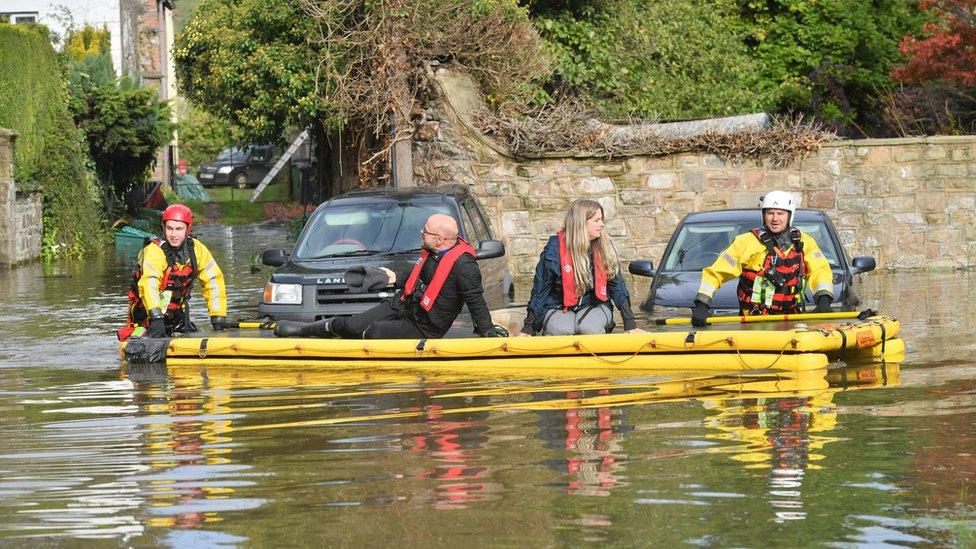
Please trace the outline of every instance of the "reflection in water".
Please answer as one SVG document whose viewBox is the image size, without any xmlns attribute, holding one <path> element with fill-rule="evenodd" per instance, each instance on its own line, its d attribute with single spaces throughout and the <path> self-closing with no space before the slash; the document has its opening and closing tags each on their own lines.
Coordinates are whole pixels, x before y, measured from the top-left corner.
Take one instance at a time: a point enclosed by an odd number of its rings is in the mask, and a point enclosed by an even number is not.
<svg viewBox="0 0 976 549">
<path fill-rule="evenodd" d="M 724 443 L 705 451 L 722 453 L 750 468 L 770 468 L 769 492 L 779 520 L 803 518 L 799 497 L 803 474 L 824 456 L 816 452 L 835 439 L 821 434 L 836 425 L 836 410 L 831 397 L 838 391 L 898 384 L 898 365 L 869 365 L 832 370 L 705 376 L 688 373 L 675 379 L 673 372 L 628 379 L 591 379 L 579 383 L 592 388 L 584 391 L 555 392 L 545 382 L 492 384 L 465 380 L 461 377 L 427 382 L 419 374 L 366 372 L 360 370 L 292 373 L 283 370 L 266 372 L 226 367 L 169 368 L 172 421 L 153 448 L 167 448 L 182 456 L 180 468 L 200 472 L 202 465 L 223 463 L 219 454 L 228 451 L 236 433 L 306 425 L 379 423 L 403 432 L 403 450 L 424 457 L 425 467 L 408 474 L 413 478 L 438 480 L 425 498 L 434 509 L 462 509 L 472 503 L 497 497 L 503 486 L 491 481 L 493 472 L 482 453 L 491 440 L 488 417 L 493 413 L 519 409 L 540 411 L 539 435 L 548 449 L 561 451 L 562 459 L 549 465 L 565 474 L 565 490 L 568 495 L 609 496 L 614 488 L 623 484 L 622 468 L 627 459 L 624 442 L 632 428 L 622 420 L 623 406 L 641 403 L 699 400 L 711 413 L 705 424 L 719 433 L 708 436 Z M 341 411 L 328 418 L 272 424 L 251 423 L 249 415 L 272 410 L 277 413 L 308 412 L 317 408 Z M 213 496 L 203 485 L 184 491 L 173 485 L 182 503 Z M 179 513 L 172 524 L 190 525 L 203 521 L 205 516 Z M 299 395 L 273 394 L 271 387 L 291 388 L 298 385 L 314 390 Z M 332 441 L 334 445 L 349 445 L 344 451 L 352 451 L 363 439 L 353 437 Z M 138 365 L 127 373 L 134 378 L 147 377 Z M 194 509 L 198 506 L 167 503 L 173 509 Z M 256 408 L 251 402 L 258 396 L 266 404 Z M 165 479 L 182 480 L 178 470 Z M 358 405 L 366 395 L 372 395 L 367 406 Z M 212 492 L 224 498 L 229 490 Z M 395 502 L 398 497 L 373 501 Z M 146 403 L 158 410 L 159 403 Z"/>
<path fill-rule="evenodd" d="M 609 496 L 613 488 L 622 482 L 621 474 L 625 457 L 621 443 L 624 436 L 622 429 L 631 430 L 622 418 L 623 408 L 606 405 L 592 407 L 570 406 L 564 409 L 540 413 L 539 436 L 556 455 L 563 454 L 563 458 L 549 462 L 550 467 L 566 474 L 565 489 L 567 495 L 590 496 Z M 610 387 L 589 391 L 568 391 L 563 402 L 587 402 L 591 397 L 606 397 L 612 394 Z"/>
<path fill-rule="evenodd" d="M 153 490 L 150 500 L 152 518 L 149 525 L 156 527 L 194 528 L 209 520 L 219 520 L 219 512 L 245 509 L 260 506 L 261 500 L 234 498 L 234 488 L 253 484 L 240 479 L 250 467 L 232 464 L 224 455 L 228 453 L 230 422 L 221 415 L 230 397 L 219 392 L 213 394 L 206 385 L 183 385 L 177 382 L 165 393 L 151 390 L 140 393 L 146 399 L 139 408 L 154 415 L 162 415 L 172 420 L 164 423 L 147 425 L 147 450 L 153 467 L 164 472 L 134 476 L 132 480 L 152 484 Z"/>
<path fill-rule="evenodd" d="M 744 463 L 746 467 L 768 469 L 768 495 L 776 522 L 805 519 L 807 515 L 802 503 L 802 484 L 807 470 L 821 468 L 817 463 L 825 458 L 823 451 L 825 444 L 839 440 L 826 434 L 837 425 L 837 411 L 832 398 L 837 391 L 898 385 L 898 364 L 878 364 L 834 369 L 824 376 L 825 389 L 815 378 L 808 379 L 806 387 L 798 387 L 795 395 L 772 398 L 757 397 L 705 400 L 706 406 L 712 409 L 714 414 L 705 422 L 722 433 L 709 437 L 727 441 L 726 445 L 708 451 L 733 452 L 732 459 Z"/>
<path fill-rule="evenodd" d="M 485 458 L 479 454 L 488 438 L 488 428 L 484 421 L 487 417 L 488 412 L 476 412 L 460 418 L 451 418 L 441 412 L 455 407 L 451 401 L 432 402 L 428 399 L 436 394 L 435 389 L 429 388 L 418 394 L 427 401 L 420 406 L 412 407 L 416 411 L 423 411 L 421 423 L 408 440 L 409 444 L 408 451 L 424 456 L 430 464 L 416 474 L 417 478 L 432 479 L 436 481 L 426 498 L 432 508 L 441 510 L 466 508 L 470 503 L 496 498 L 500 488 L 497 484 L 486 481 L 491 475 L 489 468 L 482 463 Z M 477 397 L 483 403 L 488 397 Z"/>
</svg>

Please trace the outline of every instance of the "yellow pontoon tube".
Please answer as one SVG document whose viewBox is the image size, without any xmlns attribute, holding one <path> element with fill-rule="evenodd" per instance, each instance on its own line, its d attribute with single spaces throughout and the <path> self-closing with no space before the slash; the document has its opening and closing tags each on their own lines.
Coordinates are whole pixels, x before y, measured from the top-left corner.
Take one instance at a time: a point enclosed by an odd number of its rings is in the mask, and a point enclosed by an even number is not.
<svg viewBox="0 0 976 549">
<path fill-rule="evenodd" d="M 823 367 L 829 360 L 863 361 L 899 359 L 905 347 L 899 338 L 899 321 L 879 316 L 846 324 L 833 324 L 778 330 L 716 330 L 594 335 L 505 338 L 466 338 L 431 340 L 356 340 L 220 336 L 211 337 L 180 337 L 167 340 L 131 340 L 122 346 L 123 355 L 132 360 L 136 353 L 125 353 L 126 346 L 144 347 L 156 341 L 166 363 L 175 364 L 201 363 L 239 365 L 254 363 L 288 363 L 295 367 L 304 367 L 310 364 L 346 366 L 359 362 L 397 367 L 409 364 L 463 363 L 467 369 L 486 360 L 491 366 L 561 368 L 581 366 L 624 369 L 743 370 L 762 368 L 806 369 Z"/>
</svg>

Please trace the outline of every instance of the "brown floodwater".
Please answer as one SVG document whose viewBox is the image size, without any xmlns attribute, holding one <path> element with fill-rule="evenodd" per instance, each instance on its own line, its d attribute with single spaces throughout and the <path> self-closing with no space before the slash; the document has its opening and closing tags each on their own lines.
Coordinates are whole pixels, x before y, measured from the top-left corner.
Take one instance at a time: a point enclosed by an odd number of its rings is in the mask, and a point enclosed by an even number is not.
<svg viewBox="0 0 976 549">
<path fill-rule="evenodd" d="M 757 372 L 751 375 L 659 372 L 620 375 L 596 370 L 558 375 L 513 371 L 495 377 L 462 370 L 440 374 L 402 370 L 120 366 L 114 332 L 124 315 L 133 255 L 112 250 L 88 261 L 26 265 L 0 274 L 0 545 L 218 546 L 397 545 L 414 546 L 529 545 L 856 546 L 975 545 L 976 526 L 976 272 L 870 273 L 862 277 L 864 304 L 899 319 L 907 350 L 904 362 L 855 366 L 839 363 L 813 373 Z M 253 317 L 268 271 L 253 272 L 254 256 L 289 239 L 283 226 L 201 227 L 200 234 L 226 272 L 233 316 Z M 194 314 L 200 326 L 209 325 L 198 297 Z"/>
</svg>

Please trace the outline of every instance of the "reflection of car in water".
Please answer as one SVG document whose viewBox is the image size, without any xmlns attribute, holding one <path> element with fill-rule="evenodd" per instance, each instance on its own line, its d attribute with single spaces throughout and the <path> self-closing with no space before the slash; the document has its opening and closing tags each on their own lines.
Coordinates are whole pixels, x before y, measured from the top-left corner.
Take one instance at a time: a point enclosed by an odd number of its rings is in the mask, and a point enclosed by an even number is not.
<svg viewBox="0 0 976 549">
<path fill-rule="evenodd" d="M 252 186 L 256 186 L 272 168 L 273 164 L 272 160 L 275 155 L 275 147 L 271 145 L 246 145 L 238 147 L 229 147 L 220 152 L 213 161 L 202 164 L 199 168 L 198 179 L 203 186 L 232 185 L 242 189 Z"/>
<path fill-rule="evenodd" d="M 653 278 L 648 297 L 640 308 L 661 314 L 669 312 L 685 315 L 693 303 L 701 282 L 701 271 L 712 264 L 736 236 L 762 225 L 760 209 L 740 209 L 692 213 L 685 217 L 673 233 L 658 268 L 654 269 L 650 261 L 638 260 L 630 263 L 630 273 Z M 799 209 L 792 224 L 815 239 L 827 258 L 833 273 L 835 308 L 838 301 L 842 309 L 849 310 L 859 304 L 860 300 L 856 294 L 854 275 L 875 269 L 875 259 L 871 257 L 855 257 L 849 262 L 835 227 L 823 211 Z M 714 295 L 712 307 L 716 314 L 737 314 L 739 306 L 736 294 L 736 281 L 726 282 Z M 812 295 L 807 290 L 807 300 L 812 301 Z"/>
<path fill-rule="evenodd" d="M 377 292 L 354 294 L 349 292 L 345 282 L 345 270 L 358 266 L 387 267 L 397 271 L 416 264 L 420 253 L 421 231 L 430 214 L 441 213 L 450 215 L 459 221 L 460 235 L 476 249 L 487 304 L 492 310 L 508 306 L 513 286 L 504 256 L 504 246 L 494 236 L 486 214 L 476 197 L 464 185 L 405 189 L 373 189 L 353 192 L 327 201 L 318 207 L 306 225 L 289 256 L 281 249 L 266 250 L 262 257 L 264 264 L 277 267 L 266 287 L 258 312 L 276 319 L 311 321 L 331 316 L 356 314 L 370 308 L 393 292 L 392 286 Z"/>
</svg>

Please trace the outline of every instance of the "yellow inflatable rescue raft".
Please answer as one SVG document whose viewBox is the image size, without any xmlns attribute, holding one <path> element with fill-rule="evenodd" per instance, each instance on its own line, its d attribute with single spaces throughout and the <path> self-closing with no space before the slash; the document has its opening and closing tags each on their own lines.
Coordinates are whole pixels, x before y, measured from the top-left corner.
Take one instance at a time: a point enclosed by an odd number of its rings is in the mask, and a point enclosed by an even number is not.
<svg viewBox="0 0 976 549">
<path fill-rule="evenodd" d="M 183 337 L 158 340 L 135 338 L 123 343 L 120 352 L 129 362 L 165 362 L 169 364 L 220 364 L 237 366 L 279 364 L 299 368 L 314 364 L 322 366 L 440 368 L 455 366 L 470 368 L 477 364 L 518 368 L 575 368 L 654 369 L 734 371 L 767 368 L 801 370 L 822 368 L 830 361 L 862 362 L 880 360 L 900 360 L 904 350 L 898 321 L 882 315 L 840 324 L 824 324 L 773 330 L 730 330 L 674 331 L 600 335 L 419 340 L 356 340 L 225 336 Z"/>
</svg>

